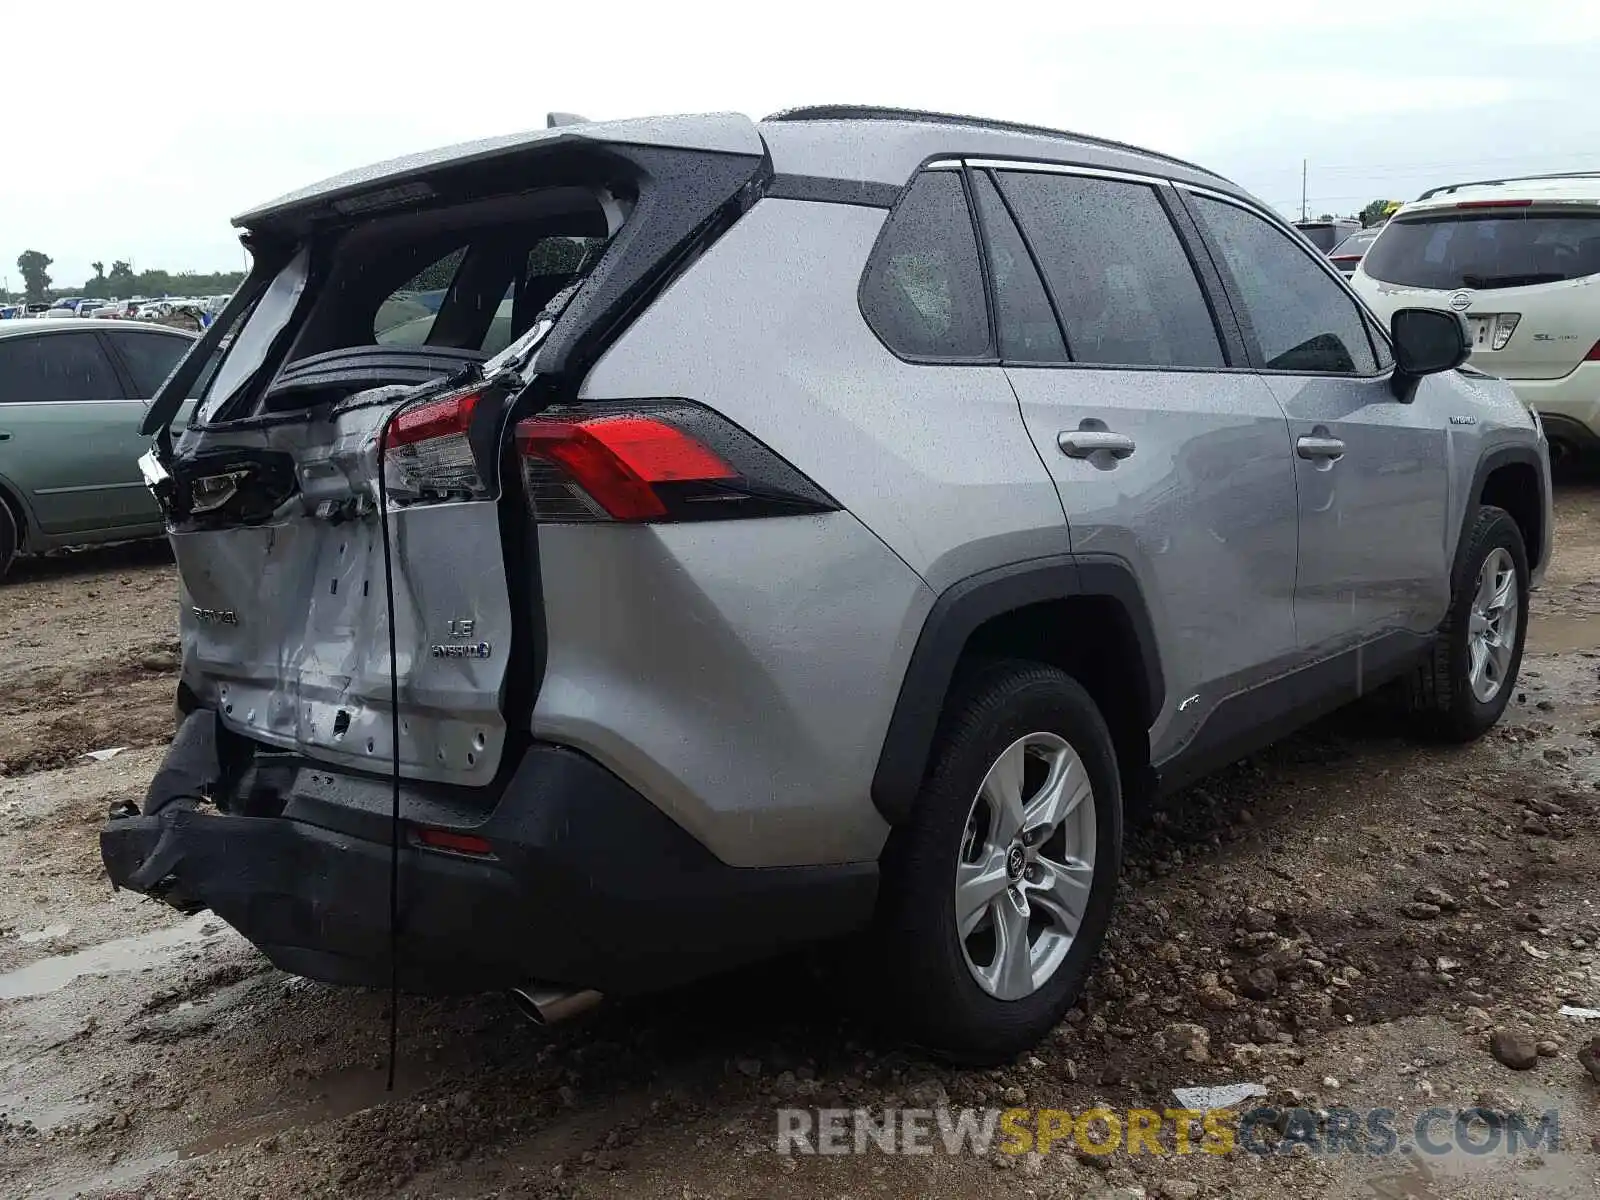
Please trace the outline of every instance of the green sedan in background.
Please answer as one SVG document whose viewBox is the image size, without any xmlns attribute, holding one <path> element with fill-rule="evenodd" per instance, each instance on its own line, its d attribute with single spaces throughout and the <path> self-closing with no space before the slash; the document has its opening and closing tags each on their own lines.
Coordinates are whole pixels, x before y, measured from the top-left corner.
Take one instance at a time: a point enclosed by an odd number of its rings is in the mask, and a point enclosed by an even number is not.
<svg viewBox="0 0 1600 1200">
<path fill-rule="evenodd" d="M 150 444 L 138 431 L 148 402 L 196 338 L 183 330 L 134 322 L 22 319 L 0 322 L 0 577 L 18 554 L 162 534 L 164 525 L 155 501 L 143 485 L 137 461 Z"/>
</svg>

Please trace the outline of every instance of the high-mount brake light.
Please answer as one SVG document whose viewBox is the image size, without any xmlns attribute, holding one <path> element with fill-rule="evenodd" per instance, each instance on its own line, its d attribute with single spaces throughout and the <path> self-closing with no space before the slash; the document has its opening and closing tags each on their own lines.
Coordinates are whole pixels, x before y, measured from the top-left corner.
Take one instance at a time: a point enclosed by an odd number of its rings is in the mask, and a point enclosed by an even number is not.
<svg viewBox="0 0 1600 1200">
<path fill-rule="evenodd" d="M 686 401 L 642 401 L 575 405 L 547 411 L 518 424 L 516 437 L 529 506 L 538 521 L 550 523 L 687 521 L 816 513 L 837 507 L 830 497 L 762 443 L 703 406 Z"/>
<path fill-rule="evenodd" d="M 1474 200 L 1456 202 L 1456 209 L 1478 209 L 1517 208 L 1530 207 L 1534 202 L 1530 199 L 1499 199 L 1495 200 Z"/>
<path fill-rule="evenodd" d="M 462 391 L 417 402 L 394 417 L 385 433 L 382 458 L 387 492 L 392 501 L 407 503 L 427 500 L 482 499 L 488 492 L 477 466 L 468 435 L 480 396 L 477 391 Z"/>
</svg>

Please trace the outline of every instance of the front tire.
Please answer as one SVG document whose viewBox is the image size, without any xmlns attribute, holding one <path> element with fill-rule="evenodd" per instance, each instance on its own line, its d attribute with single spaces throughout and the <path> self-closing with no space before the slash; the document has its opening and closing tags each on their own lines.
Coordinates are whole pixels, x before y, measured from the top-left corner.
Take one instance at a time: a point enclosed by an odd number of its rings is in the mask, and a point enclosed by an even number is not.
<svg viewBox="0 0 1600 1200">
<path fill-rule="evenodd" d="M 1110 732 L 1090 695 L 1065 672 L 1038 663 L 1002 662 L 984 666 L 959 692 L 942 724 L 934 764 L 907 823 L 893 832 L 885 852 L 878 929 L 890 1025 L 942 1056 L 974 1065 L 1007 1061 L 1035 1044 L 1057 1024 L 1077 996 L 1109 921 L 1120 867 L 1122 824 L 1120 781 Z"/>
<path fill-rule="evenodd" d="M 1410 705 L 1423 733 L 1446 741 L 1467 742 L 1480 736 L 1498 721 L 1514 692 L 1523 654 L 1527 628 L 1529 567 L 1521 530 L 1508 512 L 1494 506 L 1481 506 L 1458 555 L 1450 605 L 1431 652 L 1410 683 Z"/>
</svg>

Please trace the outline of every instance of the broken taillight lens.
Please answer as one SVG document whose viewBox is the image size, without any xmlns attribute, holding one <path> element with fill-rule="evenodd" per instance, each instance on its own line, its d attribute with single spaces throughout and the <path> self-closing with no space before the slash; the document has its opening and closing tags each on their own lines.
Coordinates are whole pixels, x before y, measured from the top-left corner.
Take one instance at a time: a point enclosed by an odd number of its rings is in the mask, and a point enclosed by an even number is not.
<svg viewBox="0 0 1600 1200">
<path fill-rule="evenodd" d="M 832 498 L 766 446 L 708 408 L 688 401 L 639 401 L 558 407 L 518 423 L 516 437 L 528 502 L 535 518 L 544 523 L 649 522 L 727 519 L 816 513 L 837 508 Z"/>
<path fill-rule="evenodd" d="M 382 458 L 386 490 L 391 500 L 402 503 L 432 500 L 481 499 L 488 494 L 469 441 L 469 433 L 480 393 L 468 390 L 422 400 L 400 411 L 390 422 L 384 437 Z"/>
</svg>

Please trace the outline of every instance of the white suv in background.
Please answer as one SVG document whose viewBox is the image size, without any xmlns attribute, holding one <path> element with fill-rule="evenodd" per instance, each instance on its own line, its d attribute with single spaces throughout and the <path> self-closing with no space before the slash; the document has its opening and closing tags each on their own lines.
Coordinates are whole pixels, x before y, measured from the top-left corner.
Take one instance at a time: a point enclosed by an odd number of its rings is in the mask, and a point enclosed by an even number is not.
<svg viewBox="0 0 1600 1200">
<path fill-rule="evenodd" d="M 1465 314 L 1472 330 L 1472 366 L 1505 379 L 1544 422 L 1553 454 L 1600 450 L 1600 286 L 1600 172 L 1465 183 L 1434 188 L 1396 213 L 1354 271 L 1351 284 L 1384 322 L 1398 309 L 1421 306 L 1445 308 Z"/>
</svg>

